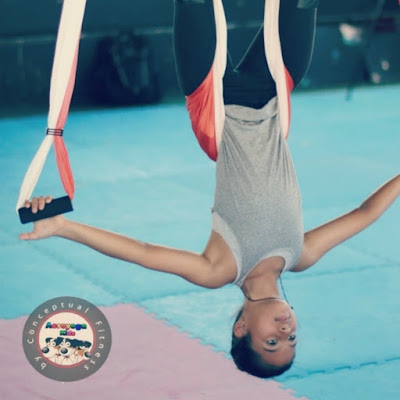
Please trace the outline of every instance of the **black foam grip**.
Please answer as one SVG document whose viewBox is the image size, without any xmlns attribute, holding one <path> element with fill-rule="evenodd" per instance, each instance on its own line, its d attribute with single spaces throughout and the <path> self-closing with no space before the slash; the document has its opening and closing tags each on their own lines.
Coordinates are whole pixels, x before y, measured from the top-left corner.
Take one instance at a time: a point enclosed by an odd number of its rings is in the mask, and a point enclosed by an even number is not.
<svg viewBox="0 0 400 400">
<path fill-rule="evenodd" d="M 53 217 L 57 215 L 73 211 L 72 203 L 69 197 L 65 196 L 57 199 L 53 199 L 51 203 L 45 205 L 44 210 L 38 210 L 37 214 L 32 213 L 31 208 L 22 207 L 18 211 L 20 218 L 22 224 L 23 224 L 40 220 L 47 218 Z"/>
</svg>

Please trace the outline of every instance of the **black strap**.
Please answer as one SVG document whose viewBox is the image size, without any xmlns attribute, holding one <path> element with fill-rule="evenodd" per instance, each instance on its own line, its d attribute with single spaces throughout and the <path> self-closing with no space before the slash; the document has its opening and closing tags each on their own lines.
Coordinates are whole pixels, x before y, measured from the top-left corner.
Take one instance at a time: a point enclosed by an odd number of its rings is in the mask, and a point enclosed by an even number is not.
<svg viewBox="0 0 400 400">
<path fill-rule="evenodd" d="M 63 129 L 52 129 L 48 128 L 46 131 L 46 135 L 61 136 L 63 136 Z"/>
</svg>

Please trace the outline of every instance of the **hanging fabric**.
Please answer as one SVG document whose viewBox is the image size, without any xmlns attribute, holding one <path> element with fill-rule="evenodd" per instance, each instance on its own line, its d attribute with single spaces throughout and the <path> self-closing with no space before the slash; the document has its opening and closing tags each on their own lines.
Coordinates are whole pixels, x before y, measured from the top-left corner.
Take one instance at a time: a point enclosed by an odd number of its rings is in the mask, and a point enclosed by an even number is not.
<svg viewBox="0 0 400 400">
<path fill-rule="evenodd" d="M 226 70 L 227 48 L 227 27 L 223 5 L 221 0 L 213 0 L 214 13 L 215 17 L 217 45 L 213 64 L 211 69 L 204 81 L 193 93 L 186 97 L 187 106 L 192 124 L 192 128 L 202 149 L 214 162 L 218 155 L 218 148 L 221 142 L 225 119 L 225 112 L 223 94 L 223 78 Z M 283 136 L 288 137 L 290 122 L 290 94 L 294 87 L 293 81 L 284 64 L 279 33 L 279 20 L 280 0 L 265 0 L 264 29 L 264 43 L 266 57 L 269 69 L 276 85 L 281 127 Z"/>
<path fill-rule="evenodd" d="M 68 155 L 62 135 L 68 114 L 75 81 L 79 45 L 86 0 L 64 0 L 58 32 L 50 86 L 50 93 L 47 131 L 46 136 L 31 163 L 23 180 L 17 204 L 17 210 L 23 223 L 30 222 L 65 212 L 72 211 L 71 201 L 74 195 L 74 183 Z M 53 144 L 60 177 L 65 190 L 68 196 L 54 200 L 43 210 L 34 215 L 24 207 L 26 201 L 30 199 L 43 168 L 50 149 Z"/>
</svg>

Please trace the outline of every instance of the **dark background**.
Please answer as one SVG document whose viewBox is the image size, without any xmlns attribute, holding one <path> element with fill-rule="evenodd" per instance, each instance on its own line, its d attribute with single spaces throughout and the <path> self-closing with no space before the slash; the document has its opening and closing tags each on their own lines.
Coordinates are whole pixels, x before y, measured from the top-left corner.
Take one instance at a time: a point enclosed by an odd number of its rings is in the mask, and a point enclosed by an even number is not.
<svg viewBox="0 0 400 400">
<path fill-rule="evenodd" d="M 314 58 L 307 76 L 301 84 L 301 89 L 313 89 L 342 86 L 395 83 L 400 81 L 400 8 L 397 0 L 320 0 Z M 49 84 L 57 29 L 63 1 L 49 0 L 28 1 L 24 0 L 1 0 L 0 26 L 0 108 L 2 116 L 26 110 L 45 110 L 48 105 Z M 88 0 L 84 19 L 78 66 L 76 85 L 72 103 L 74 107 L 92 107 L 100 104 L 96 91 L 97 82 L 94 78 L 98 64 L 99 43 L 106 38 L 112 38 L 123 32 L 132 31 L 147 38 L 153 57 L 153 65 L 158 76 L 162 99 L 166 101 L 179 95 L 173 60 L 172 37 L 173 1 L 169 0 Z M 223 0 L 229 28 L 229 48 L 234 60 L 238 60 L 262 22 L 264 0 L 251 0 L 251 7 L 248 0 Z M 364 29 L 363 41 L 357 45 L 345 45 L 339 30 L 340 23 L 349 23 Z"/>
</svg>

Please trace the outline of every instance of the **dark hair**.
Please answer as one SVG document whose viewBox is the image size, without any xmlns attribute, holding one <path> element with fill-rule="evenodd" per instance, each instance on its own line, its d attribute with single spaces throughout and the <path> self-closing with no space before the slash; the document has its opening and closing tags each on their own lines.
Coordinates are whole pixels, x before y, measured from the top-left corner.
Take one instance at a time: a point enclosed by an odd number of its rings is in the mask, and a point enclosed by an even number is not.
<svg viewBox="0 0 400 400">
<path fill-rule="evenodd" d="M 238 369 L 260 378 L 268 378 L 281 375 L 292 366 L 294 358 L 288 363 L 282 366 L 278 366 L 265 362 L 262 358 L 252 347 L 252 341 L 250 333 L 241 338 L 236 337 L 233 330 L 232 335 L 232 343 L 231 354 Z M 243 312 L 243 307 L 238 314 L 234 323 L 234 326 L 240 318 Z"/>
</svg>

